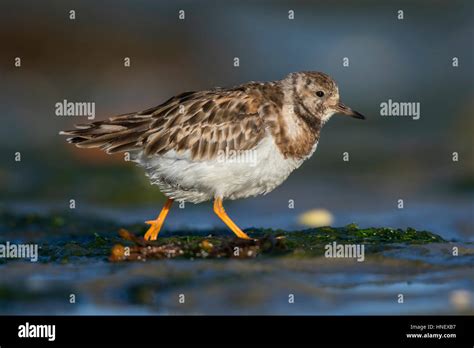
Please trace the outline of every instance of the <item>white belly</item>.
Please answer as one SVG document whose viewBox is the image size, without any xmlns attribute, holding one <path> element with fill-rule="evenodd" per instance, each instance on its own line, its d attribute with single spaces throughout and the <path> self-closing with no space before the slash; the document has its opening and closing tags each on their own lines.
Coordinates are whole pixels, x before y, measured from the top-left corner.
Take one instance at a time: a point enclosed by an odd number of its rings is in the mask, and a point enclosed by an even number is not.
<svg viewBox="0 0 474 348">
<path fill-rule="evenodd" d="M 225 199 L 236 199 L 268 193 L 281 184 L 293 170 L 299 167 L 304 160 L 286 159 L 282 156 L 271 136 L 266 136 L 254 149 L 238 154 L 230 152 L 226 155 L 221 153 L 216 159 L 203 161 L 191 161 L 189 153 L 178 154 L 173 150 L 161 156 L 146 157 L 142 151 L 132 156 L 132 160 L 145 168 L 152 184 L 158 185 L 163 193 L 170 198 L 195 203 L 206 201 L 218 197 Z M 313 147 L 312 154 L 316 148 L 317 142 Z"/>
</svg>

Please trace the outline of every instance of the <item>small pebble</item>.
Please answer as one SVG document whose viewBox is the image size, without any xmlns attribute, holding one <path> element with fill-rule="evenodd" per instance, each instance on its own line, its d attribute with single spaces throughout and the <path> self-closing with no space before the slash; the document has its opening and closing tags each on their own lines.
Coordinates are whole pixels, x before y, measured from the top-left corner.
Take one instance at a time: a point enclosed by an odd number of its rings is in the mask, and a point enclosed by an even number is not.
<svg viewBox="0 0 474 348">
<path fill-rule="evenodd" d="M 450 293 L 450 301 L 454 308 L 455 307 L 457 310 L 461 311 L 468 310 L 471 306 L 472 295 L 469 291 L 460 289 L 462 290 L 455 290 Z"/>
</svg>

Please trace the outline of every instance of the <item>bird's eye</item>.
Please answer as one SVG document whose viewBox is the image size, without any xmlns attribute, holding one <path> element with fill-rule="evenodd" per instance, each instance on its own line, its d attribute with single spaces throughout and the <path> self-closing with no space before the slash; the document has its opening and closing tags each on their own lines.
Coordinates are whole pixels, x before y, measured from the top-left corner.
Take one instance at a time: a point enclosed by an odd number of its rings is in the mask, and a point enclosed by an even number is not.
<svg viewBox="0 0 474 348">
<path fill-rule="evenodd" d="M 322 91 L 317 91 L 316 94 L 318 97 L 323 97 L 324 96 L 324 92 Z"/>
</svg>

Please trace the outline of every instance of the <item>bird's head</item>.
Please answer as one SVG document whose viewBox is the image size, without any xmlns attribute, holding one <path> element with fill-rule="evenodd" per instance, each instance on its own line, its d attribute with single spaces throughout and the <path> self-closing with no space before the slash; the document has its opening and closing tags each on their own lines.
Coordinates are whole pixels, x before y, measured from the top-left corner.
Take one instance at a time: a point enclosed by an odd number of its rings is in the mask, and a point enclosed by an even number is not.
<svg viewBox="0 0 474 348">
<path fill-rule="evenodd" d="M 346 106 L 340 101 L 339 90 L 334 80 L 329 76 L 320 72 L 299 72 L 289 74 L 284 81 L 284 85 L 288 88 L 292 89 L 293 105 L 301 108 L 300 112 L 304 112 L 318 118 L 322 124 L 328 121 L 331 116 L 338 113 L 360 119 L 366 119 L 363 115 L 356 111 Z"/>
</svg>

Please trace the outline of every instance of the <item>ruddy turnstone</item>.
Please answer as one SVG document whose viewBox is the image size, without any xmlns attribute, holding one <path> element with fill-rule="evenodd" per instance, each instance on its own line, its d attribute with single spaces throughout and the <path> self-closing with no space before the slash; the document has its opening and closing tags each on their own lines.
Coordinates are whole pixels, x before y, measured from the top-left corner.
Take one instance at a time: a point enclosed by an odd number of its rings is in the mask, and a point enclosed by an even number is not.
<svg viewBox="0 0 474 348">
<path fill-rule="evenodd" d="M 340 102 L 338 87 L 332 78 L 322 72 L 295 72 L 281 80 L 269 82 L 251 82 L 231 88 L 218 88 L 202 91 L 183 93 L 173 97 L 158 106 L 142 111 L 112 117 L 107 120 L 77 126 L 75 130 L 64 131 L 59 134 L 69 135 L 68 141 L 81 148 L 100 148 L 110 154 L 125 151 L 129 152 L 133 161 L 144 167 L 152 184 L 156 184 L 168 198 L 158 217 L 145 223 L 151 225 L 144 237 L 147 241 L 156 239 L 174 200 L 197 203 L 214 199 L 214 211 L 227 226 L 240 238 L 250 239 L 227 215 L 223 206 L 223 200 L 244 198 L 268 193 L 278 186 L 315 151 L 322 127 L 335 112 L 361 119 L 365 117 Z"/>
</svg>

